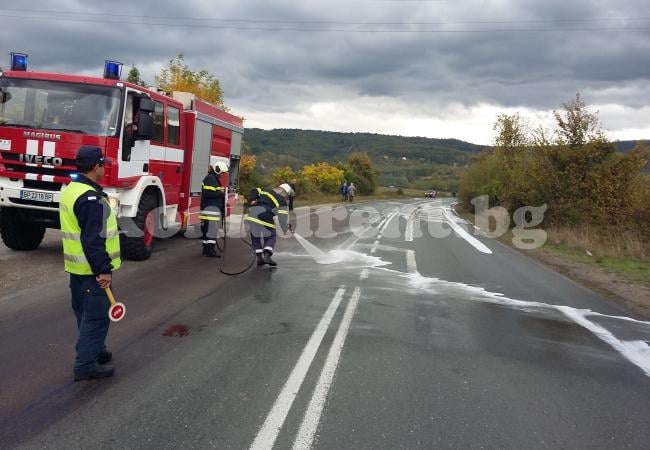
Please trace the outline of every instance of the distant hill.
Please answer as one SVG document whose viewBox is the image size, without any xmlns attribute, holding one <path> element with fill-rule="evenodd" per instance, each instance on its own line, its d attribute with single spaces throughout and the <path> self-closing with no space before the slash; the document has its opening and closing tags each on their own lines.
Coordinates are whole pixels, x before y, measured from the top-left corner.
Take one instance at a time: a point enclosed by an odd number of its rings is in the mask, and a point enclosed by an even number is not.
<svg viewBox="0 0 650 450">
<path fill-rule="evenodd" d="M 279 165 L 288 165 L 297 168 L 316 161 L 325 161 L 333 163 L 346 160 L 349 154 L 356 151 L 365 151 L 374 161 L 381 162 L 387 160 L 417 160 L 432 164 L 447 165 L 457 163 L 467 163 L 469 155 L 478 154 L 484 147 L 455 139 L 436 139 L 420 137 L 407 137 L 366 133 L 346 133 L 310 130 L 288 129 L 265 130 L 254 128 L 245 129 L 244 138 L 251 153 L 260 156 L 267 154 L 272 154 L 282 159 Z"/>
<path fill-rule="evenodd" d="M 278 167 L 289 166 L 295 169 L 300 169 L 306 165 L 320 161 L 335 163 L 339 161 L 346 161 L 350 153 L 362 151 L 367 153 L 381 173 L 380 183 L 384 185 L 413 186 L 428 189 L 445 189 L 451 191 L 456 190 L 460 170 L 470 163 L 471 157 L 490 147 L 478 145 L 456 139 L 440 139 L 420 137 L 409 137 L 368 133 L 347 133 L 312 130 L 288 129 L 265 130 L 256 128 L 247 128 L 244 134 L 245 150 L 257 156 L 259 166 L 263 172 L 268 172 Z M 614 143 L 618 151 L 625 152 L 634 147 L 637 141 L 618 141 Z"/>
<path fill-rule="evenodd" d="M 636 145 L 638 141 L 636 140 L 625 140 L 623 141 L 614 141 L 613 143 L 615 146 L 617 151 L 622 152 L 626 152 L 634 148 Z M 650 140 L 645 140 L 646 145 L 650 145 Z"/>
</svg>

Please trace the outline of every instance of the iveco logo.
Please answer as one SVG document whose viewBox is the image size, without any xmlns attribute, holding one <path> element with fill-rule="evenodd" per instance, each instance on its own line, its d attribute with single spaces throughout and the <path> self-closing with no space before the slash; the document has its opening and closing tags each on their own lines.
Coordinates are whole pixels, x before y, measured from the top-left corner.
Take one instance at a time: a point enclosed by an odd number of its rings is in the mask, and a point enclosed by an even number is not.
<svg viewBox="0 0 650 450">
<path fill-rule="evenodd" d="M 61 135 L 59 134 L 40 132 L 28 131 L 24 131 L 23 136 L 27 138 L 36 139 L 59 140 L 61 139 Z"/>
<path fill-rule="evenodd" d="M 62 166 L 63 162 L 62 158 L 56 157 L 36 155 L 24 154 L 20 154 L 19 159 L 21 162 L 33 164 L 42 164 L 56 166 Z"/>
</svg>

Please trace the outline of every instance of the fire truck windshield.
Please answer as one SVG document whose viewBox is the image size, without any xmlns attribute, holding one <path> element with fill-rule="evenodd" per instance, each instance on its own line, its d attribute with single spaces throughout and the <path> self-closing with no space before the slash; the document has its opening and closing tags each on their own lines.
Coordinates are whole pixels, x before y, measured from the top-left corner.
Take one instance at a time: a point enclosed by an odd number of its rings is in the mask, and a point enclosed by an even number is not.
<svg viewBox="0 0 650 450">
<path fill-rule="evenodd" d="M 103 136 L 116 136 L 118 132 L 121 92 L 117 87 L 91 85 L 53 81 L 24 79 L 0 78 L 0 126 L 60 131 Z"/>
</svg>

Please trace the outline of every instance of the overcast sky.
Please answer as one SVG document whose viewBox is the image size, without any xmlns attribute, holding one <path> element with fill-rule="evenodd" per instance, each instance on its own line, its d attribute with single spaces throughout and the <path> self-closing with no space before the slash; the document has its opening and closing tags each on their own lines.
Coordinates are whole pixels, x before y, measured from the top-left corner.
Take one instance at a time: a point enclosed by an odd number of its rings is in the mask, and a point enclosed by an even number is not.
<svg viewBox="0 0 650 450">
<path fill-rule="evenodd" d="M 123 77 L 134 63 L 150 83 L 169 59 L 182 52 L 191 69 L 206 69 L 221 81 L 226 103 L 234 113 L 246 117 L 246 127 L 319 129 L 460 139 L 481 144 L 492 144 L 496 114 L 520 112 L 532 126 L 553 126 L 551 110 L 559 109 L 579 91 L 591 109 L 598 111 L 603 127 L 612 139 L 650 139 L 650 7 L 647 0 L 330 0 L 304 1 L 274 0 L 94 1 L 1 1 L 0 5 L 0 66 L 7 66 L 10 50 L 28 53 L 30 70 L 101 74 L 104 58 L 124 62 Z"/>
</svg>

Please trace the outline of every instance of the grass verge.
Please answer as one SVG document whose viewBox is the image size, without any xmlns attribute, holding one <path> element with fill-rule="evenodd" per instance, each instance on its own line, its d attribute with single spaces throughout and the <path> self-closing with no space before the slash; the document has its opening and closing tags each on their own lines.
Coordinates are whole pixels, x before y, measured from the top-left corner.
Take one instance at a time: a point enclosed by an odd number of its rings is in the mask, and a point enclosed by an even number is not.
<svg viewBox="0 0 650 450">
<path fill-rule="evenodd" d="M 602 229 L 598 230 L 586 228 L 576 229 L 551 229 L 547 231 L 548 239 L 542 247 L 532 250 L 522 250 L 513 245 L 513 235 L 511 229 L 497 239 L 510 247 L 530 256 L 540 259 L 548 255 L 588 267 L 599 268 L 625 281 L 637 283 L 650 288 L 650 260 L 647 256 L 648 248 L 640 236 L 629 233 L 622 233 L 618 230 L 613 230 Z M 456 211 L 460 216 L 474 224 L 474 215 L 462 209 L 457 204 Z"/>
</svg>

